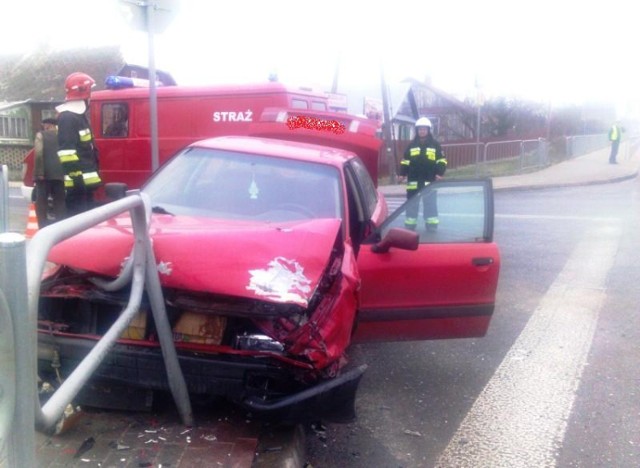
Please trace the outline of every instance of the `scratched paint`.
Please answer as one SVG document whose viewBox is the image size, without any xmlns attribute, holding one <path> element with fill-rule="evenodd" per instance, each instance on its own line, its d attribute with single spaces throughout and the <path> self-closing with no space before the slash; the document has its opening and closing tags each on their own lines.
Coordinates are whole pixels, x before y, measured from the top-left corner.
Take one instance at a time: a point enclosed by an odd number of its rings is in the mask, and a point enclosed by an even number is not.
<svg viewBox="0 0 640 468">
<path fill-rule="evenodd" d="M 264 269 L 249 270 L 251 277 L 247 289 L 253 291 L 258 295 L 282 302 L 293 302 L 307 305 L 307 296 L 310 291 L 310 281 L 304 274 L 304 268 L 297 261 L 284 258 L 285 257 L 276 257 L 268 263 L 268 267 Z"/>
<path fill-rule="evenodd" d="M 157 269 L 159 273 L 159 274 L 168 275 L 166 276 L 171 275 L 172 271 L 172 262 L 166 262 L 162 261 L 157 264 Z"/>
</svg>

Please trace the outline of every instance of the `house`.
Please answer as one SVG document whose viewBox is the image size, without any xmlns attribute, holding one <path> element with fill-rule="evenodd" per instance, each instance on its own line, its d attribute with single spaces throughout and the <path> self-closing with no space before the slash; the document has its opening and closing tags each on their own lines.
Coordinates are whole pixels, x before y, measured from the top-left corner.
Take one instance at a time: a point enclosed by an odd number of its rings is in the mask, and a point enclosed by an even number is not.
<svg viewBox="0 0 640 468">
<path fill-rule="evenodd" d="M 0 58 L 0 165 L 8 165 L 12 179 L 20 174 L 23 158 L 33 146 L 34 136 L 40 128 L 43 119 L 55 116 L 55 107 L 64 101 L 64 81 L 70 73 L 81 71 L 88 74 L 96 79 L 96 89 L 103 89 L 105 84 L 101 81 L 108 75 L 116 74 L 126 65 L 118 47 L 101 47 L 103 48 L 79 49 L 59 51 L 43 50 L 25 55 L 4 56 Z"/>
<path fill-rule="evenodd" d="M 391 166 L 399 167 L 399 162 L 406 147 L 415 134 L 414 123 L 419 117 L 426 116 L 432 121 L 434 135 L 442 143 L 472 142 L 476 137 L 477 109 L 440 89 L 433 86 L 428 79 L 423 82 L 413 79 L 406 79 L 401 82 L 388 85 L 388 103 L 392 127 L 392 141 L 387 145 L 382 146 L 379 161 L 379 175 L 389 175 Z M 378 100 L 382 90 L 375 91 L 368 90 L 366 95 L 361 97 L 358 91 L 349 92 L 350 99 L 361 99 L 364 104 L 364 112 L 367 116 L 367 103 Z"/>
</svg>

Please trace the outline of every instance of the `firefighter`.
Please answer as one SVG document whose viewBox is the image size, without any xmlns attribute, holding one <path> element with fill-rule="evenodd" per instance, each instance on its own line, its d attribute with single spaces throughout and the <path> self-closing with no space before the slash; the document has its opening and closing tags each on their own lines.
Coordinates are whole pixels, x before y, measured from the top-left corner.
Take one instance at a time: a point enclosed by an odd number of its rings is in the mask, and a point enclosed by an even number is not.
<svg viewBox="0 0 640 468">
<path fill-rule="evenodd" d="M 405 227 L 413 230 L 417 228 L 420 199 L 422 200 L 425 226 L 428 231 L 435 231 L 439 223 L 437 205 L 436 192 L 425 188 L 432 182 L 441 178 L 444 174 L 447 166 L 447 162 L 442 151 L 441 146 L 434 138 L 432 134 L 432 125 L 429 119 L 421 116 L 415 123 L 416 135 L 407 148 L 401 162 L 401 175 L 406 177 L 406 192 L 408 201 L 413 199 L 414 203 L 409 203 L 406 210 Z M 413 198 L 419 193 L 421 194 L 419 198 Z"/>
<path fill-rule="evenodd" d="M 77 72 L 69 75 L 65 81 L 65 103 L 55 108 L 58 112 L 58 156 L 63 167 L 65 184 L 68 215 L 72 216 L 90 209 L 94 207 L 94 192 L 100 186 L 102 182 L 98 172 L 98 155 L 94 144 L 92 131 L 86 114 L 92 88 L 96 82 L 87 74 Z"/>
<path fill-rule="evenodd" d="M 613 126 L 611 127 L 608 136 L 610 142 L 611 140 L 611 150 L 609 160 L 609 164 L 617 164 L 616 156 L 617 156 L 621 138 L 622 129 L 619 122 L 615 122 Z"/>
</svg>

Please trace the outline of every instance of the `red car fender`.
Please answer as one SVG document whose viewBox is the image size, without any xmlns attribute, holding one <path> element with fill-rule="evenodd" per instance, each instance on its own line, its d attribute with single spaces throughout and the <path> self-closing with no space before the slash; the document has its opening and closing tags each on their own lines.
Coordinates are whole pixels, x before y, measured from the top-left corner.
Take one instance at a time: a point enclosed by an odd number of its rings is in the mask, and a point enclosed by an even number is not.
<svg viewBox="0 0 640 468">
<path fill-rule="evenodd" d="M 281 321 L 282 329 L 274 330 L 272 322 L 264 321 L 259 324 L 266 333 L 287 344 L 288 352 L 295 355 L 305 356 L 316 369 L 323 369 L 338 361 L 343 355 L 350 343 L 351 339 L 358 301 L 358 294 L 360 282 L 353 250 L 349 244 L 345 244 L 345 251 L 339 276 L 316 309 L 308 322 L 301 326 L 293 329 L 290 333 L 284 332 L 286 324 Z"/>
</svg>

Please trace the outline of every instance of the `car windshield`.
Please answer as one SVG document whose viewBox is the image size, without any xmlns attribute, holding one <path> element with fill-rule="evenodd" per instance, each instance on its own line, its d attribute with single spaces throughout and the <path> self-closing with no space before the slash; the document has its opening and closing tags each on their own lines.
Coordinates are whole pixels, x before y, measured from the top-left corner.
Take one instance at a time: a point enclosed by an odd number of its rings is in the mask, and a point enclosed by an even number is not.
<svg viewBox="0 0 640 468">
<path fill-rule="evenodd" d="M 154 212 L 159 213 L 257 221 L 288 221 L 319 218 L 342 218 L 340 173 L 335 167 L 304 161 L 204 148 L 189 148 L 168 162 L 149 182 L 142 190 L 150 196 Z"/>
</svg>

